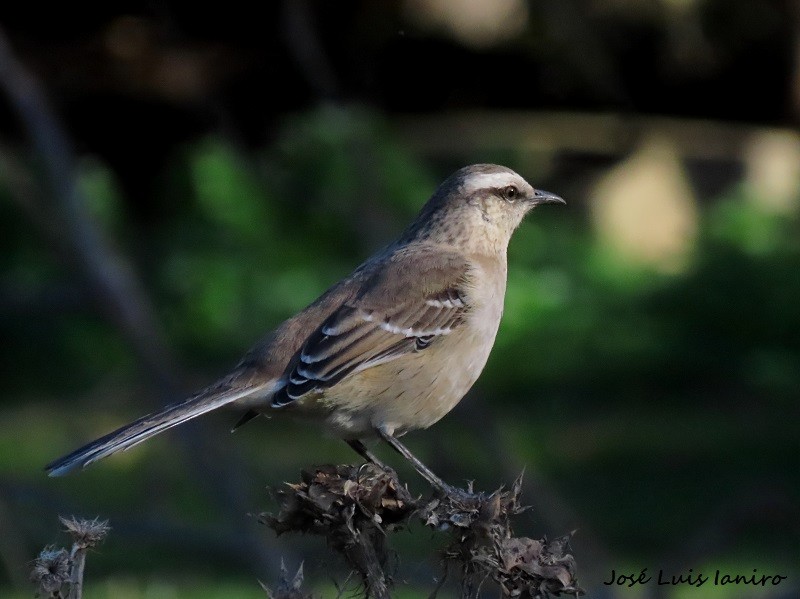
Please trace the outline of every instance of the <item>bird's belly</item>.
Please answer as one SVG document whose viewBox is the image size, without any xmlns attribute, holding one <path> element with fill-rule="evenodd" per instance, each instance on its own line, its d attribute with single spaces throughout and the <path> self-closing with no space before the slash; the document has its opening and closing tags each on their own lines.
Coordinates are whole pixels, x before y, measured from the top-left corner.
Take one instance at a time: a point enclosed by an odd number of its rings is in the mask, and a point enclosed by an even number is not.
<svg viewBox="0 0 800 599">
<path fill-rule="evenodd" d="M 317 398 L 303 398 L 300 412 L 308 412 L 319 420 L 330 435 L 345 438 L 364 438 L 373 436 L 376 428 L 382 427 L 392 434 L 401 435 L 409 431 L 429 427 L 451 411 L 477 380 L 487 360 L 498 325 L 487 323 L 487 329 L 470 327 L 463 331 L 457 330 L 442 344 L 368 369 L 346 378 Z M 490 335 L 490 343 L 480 342 Z"/>
</svg>

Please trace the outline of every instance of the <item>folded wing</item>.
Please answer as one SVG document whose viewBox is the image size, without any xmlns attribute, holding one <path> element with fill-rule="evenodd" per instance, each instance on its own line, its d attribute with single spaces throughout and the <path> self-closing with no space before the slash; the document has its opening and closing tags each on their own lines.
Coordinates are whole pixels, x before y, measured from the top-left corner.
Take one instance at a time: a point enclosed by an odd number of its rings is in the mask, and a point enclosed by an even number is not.
<svg viewBox="0 0 800 599">
<path fill-rule="evenodd" d="M 400 293 L 386 293 L 387 270 L 381 273 L 381 285 L 367 286 L 364 294 L 341 306 L 312 333 L 303 345 L 289 372 L 286 384 L 273 398 L 272 406 L 278 407 L 288 404 L 308 394 L 324 391 L 348 376 L 410 353 L 424 351 L 439 339 L 450 334 L 463 323 L 468 307 L 463 289 L 467 267 L 459 260 L 441 261 L 425 265 L 413 280 L 405 280 L 400 272 L 391 278 Z M 381 288 L 380 297 L 371 292 L 371 288 Z"/>
</svg>

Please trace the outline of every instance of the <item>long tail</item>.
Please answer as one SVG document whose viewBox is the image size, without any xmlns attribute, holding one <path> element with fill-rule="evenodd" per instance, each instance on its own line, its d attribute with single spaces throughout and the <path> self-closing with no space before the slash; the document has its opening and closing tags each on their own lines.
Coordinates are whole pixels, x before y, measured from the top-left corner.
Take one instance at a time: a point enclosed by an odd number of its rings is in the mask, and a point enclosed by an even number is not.
<svg viewBox="0 0 800 599">
<path fill-rule="evenodd" d="M 260 391 L 269 385 L 248 386 L 235 388 L 229 384 L 217 384 L 205 389 L 189 399 L 169 406 L 159 412 L 147 415 L 104 436 L 52 462 L 45 467 L 50 476 L 61 476 L 79 467 L 83 468 L 92 463 L 116 452 L 126 450 L 160 433 L 189 420 Z"/>
</svg>

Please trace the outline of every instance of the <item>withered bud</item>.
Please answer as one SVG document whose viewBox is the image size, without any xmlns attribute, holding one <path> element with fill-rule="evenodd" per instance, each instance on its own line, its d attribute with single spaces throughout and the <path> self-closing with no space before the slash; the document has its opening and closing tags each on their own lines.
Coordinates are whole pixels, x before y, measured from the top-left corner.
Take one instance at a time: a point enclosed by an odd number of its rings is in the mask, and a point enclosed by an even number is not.
<svg viewBox="0 0 800 599">
<path fill-rule="evenodd" d="M 72 536 L 74 542 L 79 548 L 84 549 L 93 547 L 99 544 L 107 535 L 111 529 L 106 519 L 102 521 L 97 518 L 91 520 L 85 519 L 81 519 L 74 517 L 68 518 L 60 517 L 60 522 L 65 526 L 65 530 Z"/>
<path fill-rule="evenodd" d="M 30 577 L 31 582 L 37 585 L 40 593 L 48 596 L 57 591 L 61 588 L 63 584 L 69 580 L 71 571 L 71 563 L 69 554 L 65 549 L 52 546 L 48 546 L 43 549 L 39 555 L 34 561 Z"/>
</svg>

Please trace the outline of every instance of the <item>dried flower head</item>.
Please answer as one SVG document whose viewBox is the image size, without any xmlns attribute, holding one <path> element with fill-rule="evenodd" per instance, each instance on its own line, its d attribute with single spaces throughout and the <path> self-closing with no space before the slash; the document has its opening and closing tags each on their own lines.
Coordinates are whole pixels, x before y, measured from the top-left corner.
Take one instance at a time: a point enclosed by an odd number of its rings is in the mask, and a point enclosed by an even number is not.
<svg viewBox="0 0 800 599">
<path fill-rule="evenodd" d="M 69 580 L 71 571 L 71 562 L 69 554 L 65 549 L 49 546 L 44 548 L 34 561 L 30 577 L 31 582 L 37 585 L 39 593 L 49 596 L 60 590 L 63 584 Z"/>
<path fill-rule="evenodd" d="M 64 525 L 66 530 L 72 537 L 75 544 L 81 549 L 91 548 L 99 544 L 107 535 L 111 529 L 106 519 L 102 521 L 97 518 L 91 520 L 85 519 L 79 519 L 74 516 L 70 518 L 59 517 L 60 521 Z"/>
</svg>

